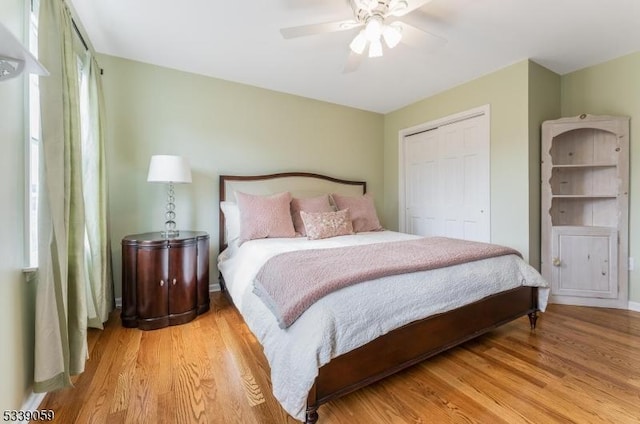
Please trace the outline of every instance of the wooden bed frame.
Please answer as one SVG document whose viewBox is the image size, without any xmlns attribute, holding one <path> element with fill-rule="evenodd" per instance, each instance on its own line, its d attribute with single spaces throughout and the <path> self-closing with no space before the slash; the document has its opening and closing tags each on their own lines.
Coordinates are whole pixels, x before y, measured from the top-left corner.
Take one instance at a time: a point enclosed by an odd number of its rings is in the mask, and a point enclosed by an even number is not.
<svg viewBox="0 0 640 424">
<path fill-rule="evenodd" d="M 318 408 L 322 404 L 345 395 L 406 368 L 518 318 L 528 314 L 531 330 L 536 329 L 538 289 L 534 287 L 519 287 L 514 289 L 493 295 L 454 310 L 425 318 L 396 329 L 356 349 L 335 358 L 319 369 L 319 373 L 308 395 L 306 413 L 306 424 L 312 424 L 318 421 Z M 285 181 L 290 178 L 328 181 L 337 185 L 346 185 L 351 191 L 354 187 L 359 187 L 363 195 L 366 191 L 366 182 L 343 180 L 312 173 L 296 172 L 254 176 L 220 176 L 220 201 L 232 199 L 234 194 L 230 193 L 229 184 L 265 181 L 280 179 Z M 227 246 L 224 237 L 225 220 L 220 211 L 220 252 Z M 221 289 L 228 295 L 221 275 Z"/>
</svg>

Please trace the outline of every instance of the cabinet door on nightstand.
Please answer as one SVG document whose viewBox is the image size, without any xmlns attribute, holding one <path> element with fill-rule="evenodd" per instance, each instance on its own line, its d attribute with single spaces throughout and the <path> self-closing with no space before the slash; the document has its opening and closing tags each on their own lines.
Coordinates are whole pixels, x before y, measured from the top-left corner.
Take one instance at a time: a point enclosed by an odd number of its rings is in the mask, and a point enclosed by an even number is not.
<svg viewBox="0 0 640 424">
<path fill-rule="evenodd" d="M 137 255 L 137 305 L 139 318 L 143 319 L 147 319 L 166 316 L 168 313 L 168 292 L 169 288 L 168 279 L 168 247 L 162 248 L 139 248 Z"/>
<path fill-rule="evenodd" d="M 178 247 L 171 247 L 169 254 L 169 279 L 170 283 L 169 310 L 169 314 L 178 314 L 190 311 L 195 311 L 197 306 L 197 282 L 196 277 L 197 255 L 197 248 L 195 243 Z"/>
</svg>

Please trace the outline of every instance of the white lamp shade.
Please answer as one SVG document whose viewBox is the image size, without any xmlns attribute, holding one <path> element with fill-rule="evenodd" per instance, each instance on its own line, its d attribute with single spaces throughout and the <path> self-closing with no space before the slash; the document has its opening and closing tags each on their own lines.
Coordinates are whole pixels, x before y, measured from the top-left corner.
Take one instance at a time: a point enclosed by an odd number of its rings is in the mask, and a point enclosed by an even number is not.
<svg viewBox="0 0 640 424">
<path fill-rule="evenodd" d="M 192 183 L 190 166 L 188 160 L 180 156 L 166 155 L 153 155 L 150 162 L 147 180 L 148 182 L 179 183 Z"/>
</svg>

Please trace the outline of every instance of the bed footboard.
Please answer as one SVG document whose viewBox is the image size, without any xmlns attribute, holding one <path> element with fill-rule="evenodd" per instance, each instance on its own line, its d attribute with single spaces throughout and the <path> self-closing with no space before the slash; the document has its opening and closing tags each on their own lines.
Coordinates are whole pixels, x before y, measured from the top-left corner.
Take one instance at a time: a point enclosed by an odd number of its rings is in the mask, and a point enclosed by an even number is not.
<svg viewBox="0 0 640 424">
<path fill-rule="evenodd" d="M 537 317 L 537 287 L 519 287 L 514 289 L 488 297 L 449 312 L 436 315 L 411 323 L 386 334 L 357 349 L 335 358 L 321 368 L 307 399 L 306 424 L 312 424 L 318 421 L 318 407 L 324 403 L 347 394 L 478 336 L 499 326 L 525 315 L 529 316 L 531 328 L 535 328 Z"/>
</svg>

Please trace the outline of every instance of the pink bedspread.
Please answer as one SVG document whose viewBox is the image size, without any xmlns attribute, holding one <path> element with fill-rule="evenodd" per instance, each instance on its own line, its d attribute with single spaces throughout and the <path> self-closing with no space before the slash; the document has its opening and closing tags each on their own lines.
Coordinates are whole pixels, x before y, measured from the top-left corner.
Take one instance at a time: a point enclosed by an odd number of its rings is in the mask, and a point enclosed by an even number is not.
<svg viewBox="0 0 640 424">
<path fill-rule="evenodd" d="M 281 328 L 287 328 L 309 307 L 317 300 L 334 291 L 350 285 L 365 281 L 398 274 L 430 270 L 503 255 L 514 254 L 521 256 L 516 250 L 498 245 L 440 237 L 429 237 L 420 239 L 323 249 L 302 250 L 280 254 L 268 260 L 257 274 L 253 290 L 275 315 Z"/>
</svg>

